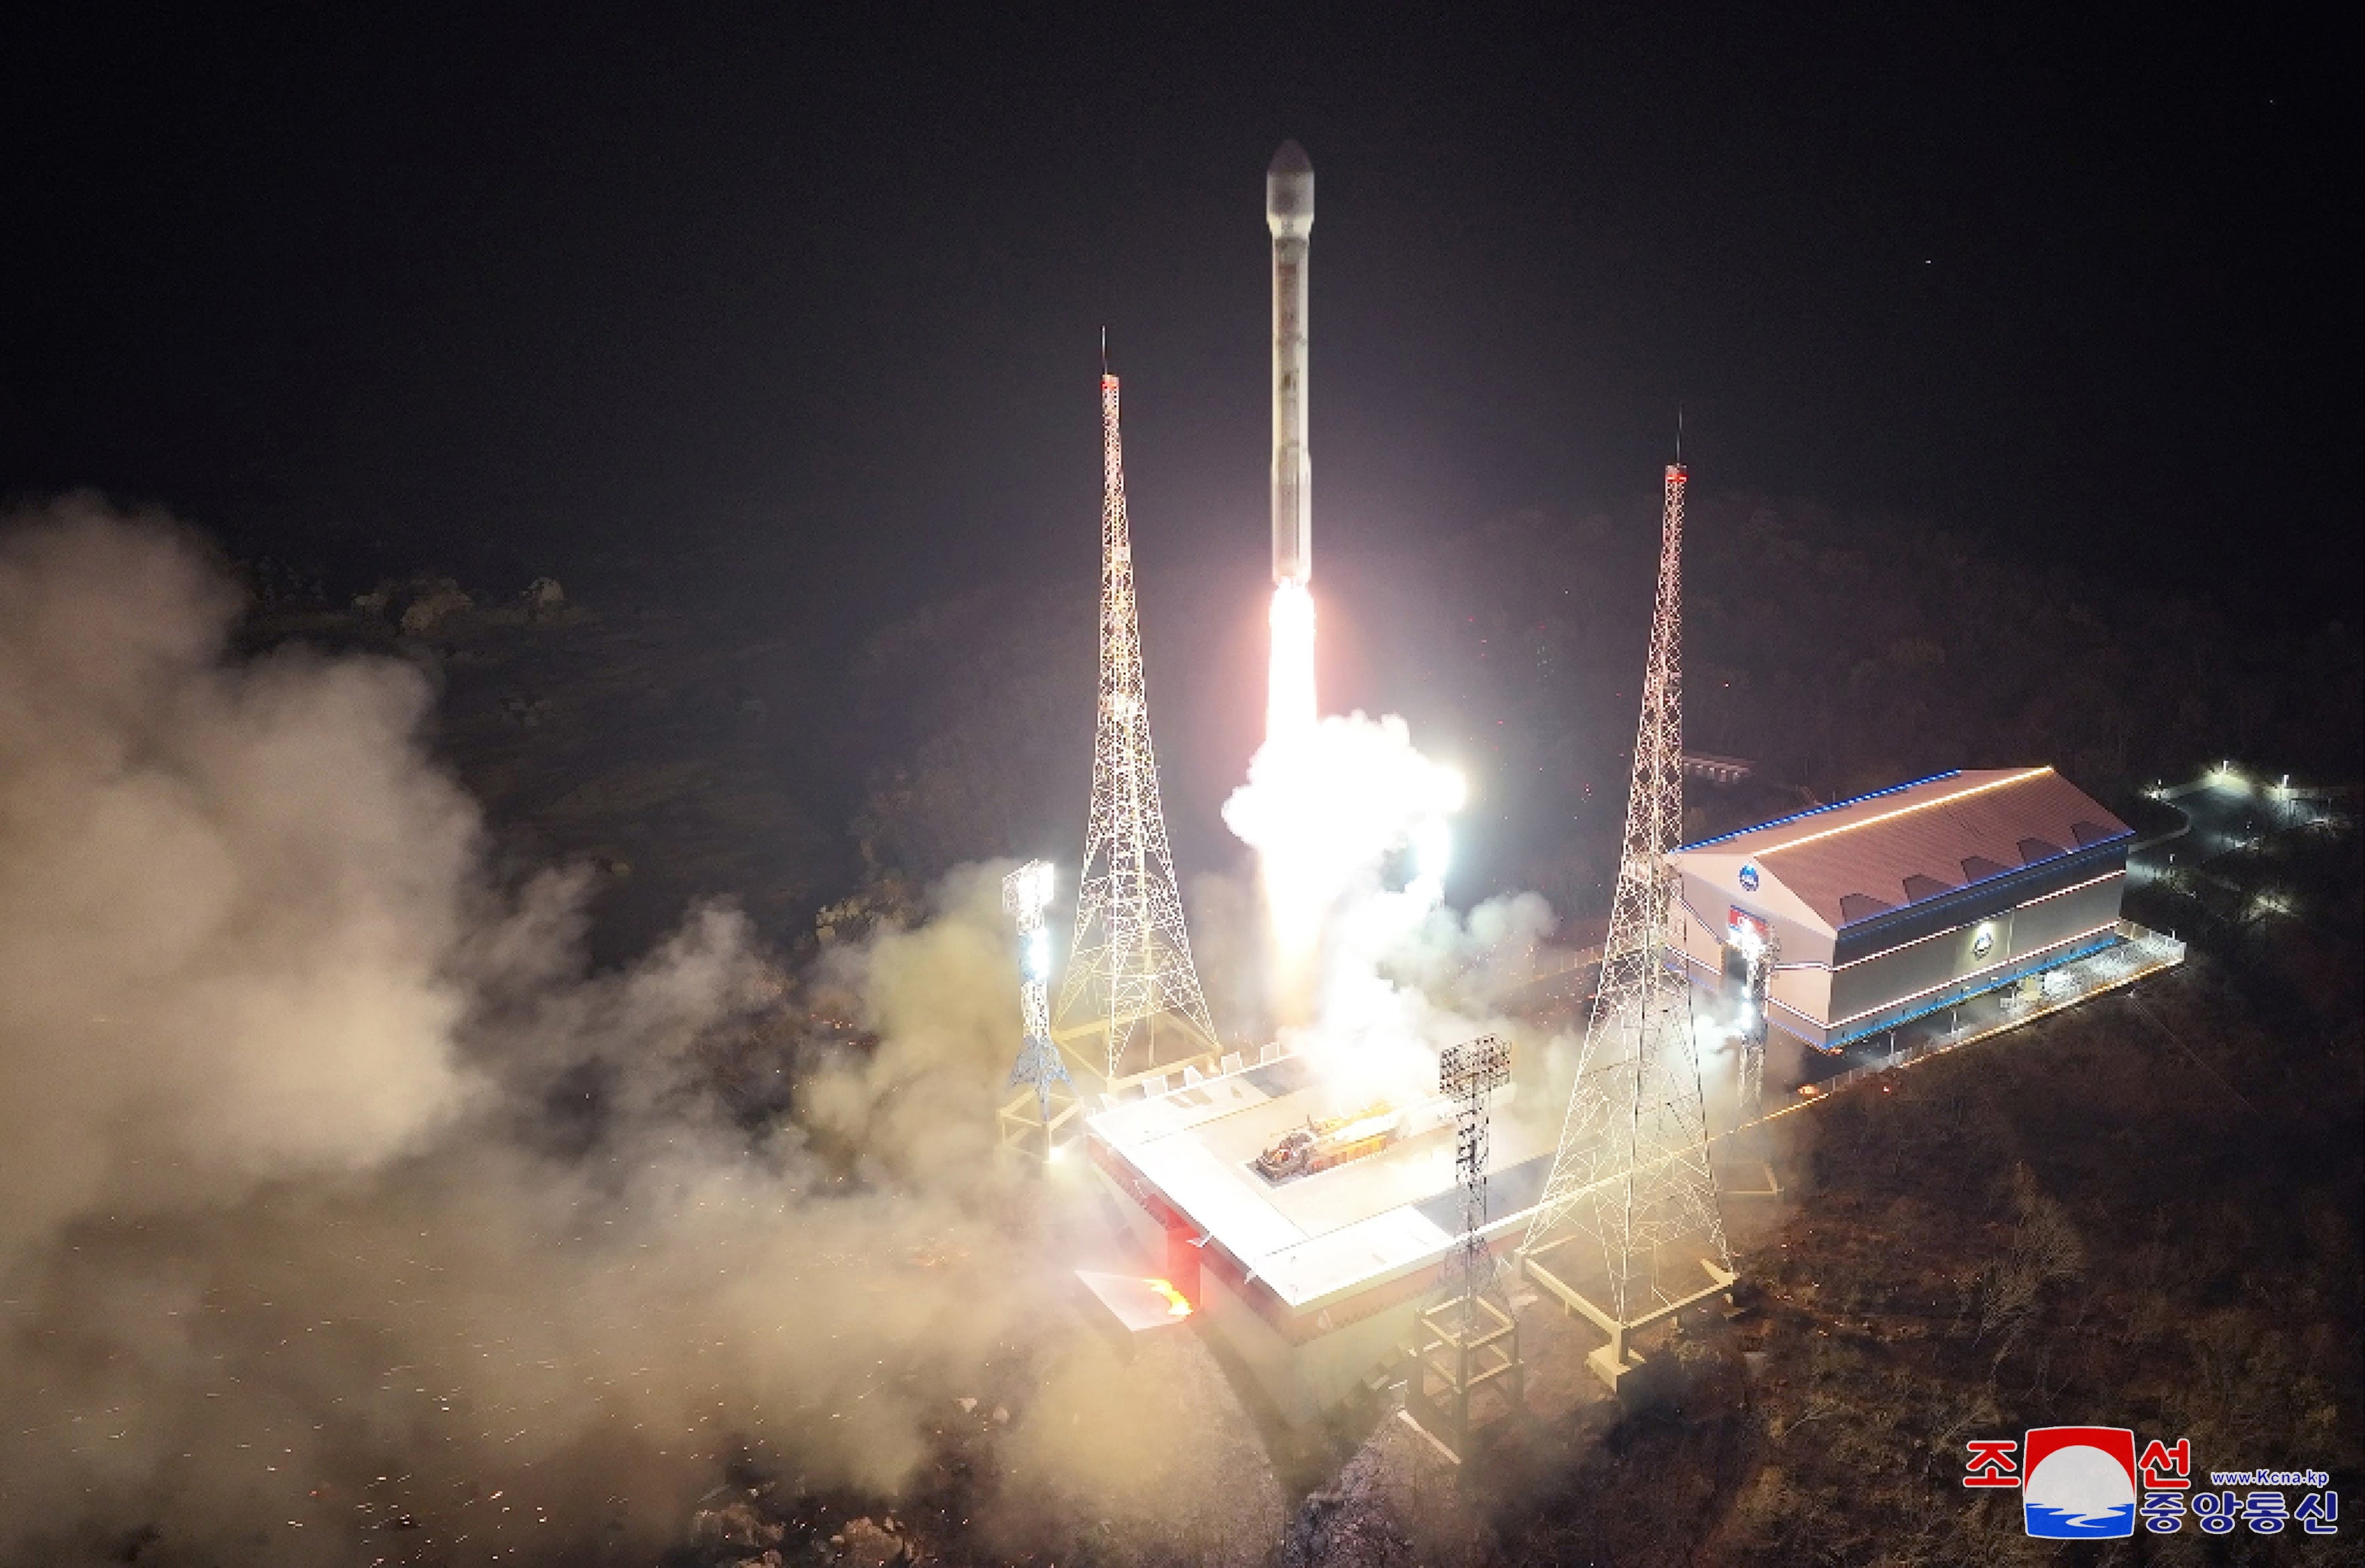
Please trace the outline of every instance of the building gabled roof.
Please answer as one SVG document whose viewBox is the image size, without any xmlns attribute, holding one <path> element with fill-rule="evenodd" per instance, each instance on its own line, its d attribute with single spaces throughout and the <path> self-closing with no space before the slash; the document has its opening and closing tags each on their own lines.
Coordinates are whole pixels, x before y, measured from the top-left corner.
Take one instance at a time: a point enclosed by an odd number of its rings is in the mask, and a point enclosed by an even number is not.
<svg viewBox="0 0 2365 1568">
<path fill-rule="evenodd" d="M 2132 829 L 2049 767 L 1949 772 L 1685 846 L 1686 857 L 1703 851 L 1755 866 L 1757 877 L 1776 879 L 1834 929 L 2131 834 Z"/>
</svg>

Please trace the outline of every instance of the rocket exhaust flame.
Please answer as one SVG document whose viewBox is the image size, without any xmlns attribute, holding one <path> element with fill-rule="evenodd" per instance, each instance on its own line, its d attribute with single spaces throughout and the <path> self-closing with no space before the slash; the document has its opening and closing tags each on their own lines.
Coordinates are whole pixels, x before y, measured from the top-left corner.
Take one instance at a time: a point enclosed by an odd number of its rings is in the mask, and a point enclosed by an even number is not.
<svg viewBox="0 0 2365 1568">
<path fill-rule="evenodd" d="M 1266 173 L 1266 213 L 1272 241 L 1272 567 L 1275 588 L 1270 613 L 1271 642 L 1266 741 L 1267 749 L 1301 746 L 1316 727 L 1315 612 L 1307 587 L 1311 572 L 1310 463 L 1308 435 L 1307 258 L 1314 207 L 1313 170 L 1302 148 L 1293 140 L 1282 144 Z M 1277 948 L 1274 995 L 1284 1019 L 1300 1014 L 1310 990 L 1314 947 L 1328 899 L 1317 877 L 1286 845 L 1261 845 L 1262 881 Z"/>
<path fill-rule="evenodd" d="M 1407 892 L 1423 908 L 1440 901 L 1452 846 L 1445 818 L 1462 807 L 1461 778 L 1415 752 L 1401 718 L 1319 718 L 1316 675 L 1316 610 L 1311 596 L 1311 473 L 1308 413 L 1308 250 L 1314 216 L 1314 174 L 1304 150 L 1292 140 L 1279 148 L 1266 174 L 1266 218 L 1272 240 L 1272 597 L 1266 734 L 1245 783 L 1223 808 L 1227 826 L 1257 851 L 1271 944 L 1270 998 L 1276 1025 L 1312 1023 L 1326 927 L 1356 888 L 1377 889 L 1381 861 L 1395 848 L 1413 848 L 1418 873 Z"/>
<path fill-rule="evenodd" d="M 1274 589 L 1270 610 L 1271 639 L 1266 739 L 1251 767 L 1251 780 L 1258 778 L 1260 764 L 1277 786 L 1278 829 L 1256 843 L 1272 951 L 1272 996 L 1278 1023 L 1296 1023 L 1309 1019 L 1320 928 L 1336 891 L 1312 830 L 1324 781 L 1309 768 L 1317 722 L 1315 668 L 1315 609 L 1306 586 L 1295 578 L 1283 580 Z"/>
<path fill-rule="evenodd" d="M 1431 904 L 1441 897 L 1450 835 L 1444 822 L 1464 805 L 1465 785 L 1459 773 L 1419 754 L 1401 717 L 1357 714 L 1314 719 L 1299 727 L 1277 729 L 1252 758 L 1247 782 L 1227 801 L 1222 816 L 1232 833 L 1257 851 L 1272 943 L 1271 994 L 1279 1024 L 1301 1024 L 1312 1021 L 1317 963 L 1334 911 L 1359 890 L 1380 891 L 1382 861 L 1394 850 L 1414 848 L 1424 862 L 1407 892 Z"/>
<path fill-rule="evenodd" d="M 1275 588 L 1270 610 L 1271 647 L 1266 740 L 1270 745 L 1313 729 L 1317 715 L 1315 668 L 1315 608 L 1304 584 L 1290 579 Z"/>
</svg>

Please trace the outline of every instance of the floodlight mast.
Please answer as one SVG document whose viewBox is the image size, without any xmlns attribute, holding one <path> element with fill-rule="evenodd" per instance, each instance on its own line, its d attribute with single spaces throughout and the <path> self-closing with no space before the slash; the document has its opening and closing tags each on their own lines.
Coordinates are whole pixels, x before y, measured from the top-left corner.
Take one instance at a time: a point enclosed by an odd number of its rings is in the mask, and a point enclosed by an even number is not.
<svg viewBox="0 0 2365 1568">
<path fill-rule="evenodd" d="M 1453 1268 L 1448 1271 L 1452 1290 L 1448 1299 L 1460 1301 L 1465 1333 L 1476 1317 L 1478 1297 L 1493 1289 L 1496 1273 L 1493 1257 L 1482 1235 L 1486 1223 L 1486 1189 L 1490 1136 L 1487 1099 L 1492 1091 L 1509 1081 L 1511 1047 L 1500 1036 L 1489 1035 L 1446 1048 L 1440 1056 L 1439 1090 L 1455 1103 L 1457 1174 L 1461 1189 L 1461 1234 Z"/>
<path fill-rule="evenodd" d="M 1020 939 L 1024 1039 L 1009 1086 L 1034 1086 L 1045 1123 L 1050 1121 L 1050 1096 L 1053 1084 L 1073 1085 L 1050 1040 L 1047 999 L 1050 953 L 1044 915 L 1054 890 L 1054 868 L 1047 862 L 1034 859 L 1008 874 L 1003 883 L 1003 904 L 1013 916 Z"/>
<path fill-rule="evenodd" d="M 1668 966 L 1666 927 L 1677 893 L 1669 856 L 1680 841 L 1682 815 L 1681 548 L 1687 471 L 1679 462 L 1665 469 L 1661 558 L 1621 857 L 1608 940 L 1571 1103 L 1550 1174 L 1521 1249 L 1525 1270 L 1574 1312 L 1581 1312 L 1611 1332 L 1611 1344 L 1590 1360 L 1612 1385 L 1631 1366 L 1626 1335 L 1729 1286 L 1733 1280 L 1709 1148 L 1687 978 Z M 1710 1283 L 1705 1290 L 1662 1275 L 1661 1256 L 1680 1247 L 1689 1249 Z M 1600 1280 L 1583 1288 L 1562 1274 Z M 1586 1288 L 1602 1292 L 1600 1305 L 1586 1299 Z M 1552 1255 L 1569 1246 L 1574 1261 Z"/>
<path fill-rule="evenodd" d="M 1066 1043 L 1101 1036 L 1093 1067 L 1113 1081 L 1139 1046 L 1143 1069 L 1156 1064 L 1160 1027 L 1205 1051 L 1221 1048 L 1194 966 L 1169 842 L 1149 725 L 1122 465 L 1118 378 L 1104 373 L 1101 380 L 1104 434 L 1103 570 L 1100 622 L 1101 659 L 1092 800 L 1070 958 L 1059 993 L 1054 1038 Z"/>
<path fill-rule="evenodd" d="M 1047 1003 L 1051 946 L 1043 917 L 1054 892 L 1055 875 L 1049 863 L 1033 859 L 1004 876 L 1002 905 L 1013 918 L 1019 938 L 1023 1039 L 1007 1084 L 1011 1088 L 1032 1088 L 1037 1115 L 1030 1121 L 1024 1113 L 1027 1098 L 1024 1093 L 1002 1107 L 1000 1117 L 1003 1147 L 1015 1150 L 1030 1146 L 1039 1130 L 1045 1159 L 1057 1156 L 1059 1128 L 1077 1112 L 1076 1089 L 1050 1036 Z M 1056 1114 L 1053 1103 L 1055 1092 L 1067 1103 Z"/>
<path fill-rule="evenodd" d="M 1439 1091 L 1455 1101 L 1458 1169 L 1462 1192 L 1462 1233 L 1441 1272 L 1444 1297 L 1416 1315 L 1404 1413 L 1463 1464 L 1474 1457 L 1474 1400 L 1492 1392 L 1515 1411 L 1524 1400 L 1518 1320 L 1500 1290 L 1495 1260 L 1485 1239 L 1488 1143 L 1487 1095 L 1509 1079 L 1510 1047 L 1500 1036 L 1486 1036 L 1449 1047 L 1439 1058 Z"/>
</svg>

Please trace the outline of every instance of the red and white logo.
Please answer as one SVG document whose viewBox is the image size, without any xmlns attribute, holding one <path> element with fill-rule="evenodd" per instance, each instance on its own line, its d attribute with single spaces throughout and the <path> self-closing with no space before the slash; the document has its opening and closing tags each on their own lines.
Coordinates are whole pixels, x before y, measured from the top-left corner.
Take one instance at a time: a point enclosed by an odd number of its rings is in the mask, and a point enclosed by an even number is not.
<svg viewBox="0 0 2365 1568">
<path fill-rule="evenodd" d="M 2041 1539 L 2101 1539 L 2128 1537 L 2135 1533 L 2137 1509 L 2136 1450 L 2131 1429 L 2094 1427 L 2055 1427 L 2028 1429 L 2022 1448 L 2025 1531 Z"/>
</svg>

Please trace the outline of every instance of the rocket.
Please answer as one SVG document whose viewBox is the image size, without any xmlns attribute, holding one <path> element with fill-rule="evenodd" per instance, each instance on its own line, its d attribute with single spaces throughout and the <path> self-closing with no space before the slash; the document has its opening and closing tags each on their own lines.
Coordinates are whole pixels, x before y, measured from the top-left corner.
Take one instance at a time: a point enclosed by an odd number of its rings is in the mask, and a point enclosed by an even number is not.
<svg viewBox="0 0 2365 1568">
<path fill-rule="evenodd" d="M 1304 150 L 1293 140 L 1283 142 L 1267 169 L 1267 218 L 1272 244 L 1272 544 L 1273 582 L 1306 584 L 1311 573 L 1310 461 L 1307 440 L 1307 252 L 1314 214 L 1314 174 Z"/>
</svg>

